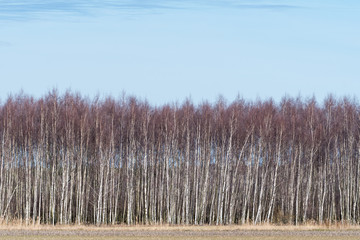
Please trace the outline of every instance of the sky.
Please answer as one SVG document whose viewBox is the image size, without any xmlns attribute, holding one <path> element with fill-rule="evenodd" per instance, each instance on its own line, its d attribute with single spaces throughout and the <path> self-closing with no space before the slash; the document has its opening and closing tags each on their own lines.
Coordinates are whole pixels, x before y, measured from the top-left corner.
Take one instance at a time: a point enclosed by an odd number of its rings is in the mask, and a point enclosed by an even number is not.
<svg viewBox="0 0 360 240">
<path fill-rule="evenodd" d="M 320 102 L 330 94 L 340 97 L 357 97 L 360 89 L 360 2 L 353 0 L 173 0 L 75 0 L 71 1 L 51 0 L 0 0 L 0 98 L 2 102 L 10 95 L 22 92 L 39 98 L 55 87 L 60 92 L 70 90 L 91 98 L 97 95 L 119 97 L 124 93 L 148 100 L 153 105 L 180 102 L 189 97 L 195 103 L 216 101 L 220 95 L 231 102 L 238 96 L 250 100 L 273 98 L 276 102 L 285 96 L 316 97 Z"/>
</svg>

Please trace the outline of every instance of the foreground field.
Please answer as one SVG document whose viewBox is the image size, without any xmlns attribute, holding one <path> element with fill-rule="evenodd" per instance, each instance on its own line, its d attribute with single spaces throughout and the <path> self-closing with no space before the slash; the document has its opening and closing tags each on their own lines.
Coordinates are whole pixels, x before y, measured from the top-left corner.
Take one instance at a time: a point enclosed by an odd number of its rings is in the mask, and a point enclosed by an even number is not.
<svg viewBox="0 0 360 240">
<path fill-rule="evenodd" d="M 299 240 L 303 239 L 326 240 L 332 239 L 343 240 L 358 240 L 360 237 L 350 236 L 335 237 L 331 238 L 322 236 L 280 236 L 282 237 L 276 236 L 235 236 L 231 237 L 209 236 L 203 236 L 199 237 L 189 236 L 186 237 L 178 236 L 169 237 L 165 236 L 160 237 L 145 237 L 150 240 L 166 240 L 164 239 L 179 240 L 211 240 L 261 240 Z M 94 240 L 98 239 L 103 240 L 140 240 L 145 239 L 144 237 L 131 237 L 111 236 L 113 237 L 105 236 L 69 236 L 65 239 L 74 240 Z M 64 239 L 64 236 L 46 236 L 42 235 L 40 236 L 4 236 L 0 237 L 0 239 L 9 240 L 17 239 L 36 240 L 47 240 L 52 239 L 57 240 Z"/>
<path fill-rule="evenodd" d="M 344 240 L 351 240 L 360 239 L 360 227 L 336 227 L 302 226 L 298 227 L 290 226 L 195 226 L 137 226 L 129 227 L 125 226 L 109 227 L 97 227 L 75 226 L 58 227 L 44 226 L 35 226 L 27 227 L 16 225 L 0 225 L 0 240 L 24 239 L 29 240 L 67 239 L 74 240 L 91 240 L 95 239 L 108 240 L 141 240 L 139 239 L 160 240 L 170 239 L 179 240 L 234 240 L 238 239 L 245 240 L 295 240 L 306 239 L 327 240 L 331 239 Z"/>
</svg>

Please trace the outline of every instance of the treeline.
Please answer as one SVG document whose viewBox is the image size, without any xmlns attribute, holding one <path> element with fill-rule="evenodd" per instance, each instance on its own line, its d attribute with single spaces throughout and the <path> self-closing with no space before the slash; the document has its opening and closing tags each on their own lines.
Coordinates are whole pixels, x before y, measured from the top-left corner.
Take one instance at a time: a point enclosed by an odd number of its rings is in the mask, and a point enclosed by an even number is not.
<svg viewBox="0 0 360 240">
<path fill-rule="evenodd" d="M 220 99 L 214 104 L 205 103 L 194 106 L 190 100 L 180 105 L 175 104 L 156 107 L 132 97 L 97 99 L 90 100 L 72 92 L 61 95 L 53 91 L 38 100 L 23 94 L 10 97 L 0 106 L 0 216 L 3 221 L 19 221 L 29 224 L 154 224 L 213 224 L 276 223 L 299 224 L 311 221 L 321 223 L 360 223 L 360 106 L 356 101 L 345 98 L 340 100 L 330 96 L 321 105 L 314 99 L 284 98 L 278 105 L 271 100 L 251 102 L 238 99 L 229 104 Z"/>
</svg>

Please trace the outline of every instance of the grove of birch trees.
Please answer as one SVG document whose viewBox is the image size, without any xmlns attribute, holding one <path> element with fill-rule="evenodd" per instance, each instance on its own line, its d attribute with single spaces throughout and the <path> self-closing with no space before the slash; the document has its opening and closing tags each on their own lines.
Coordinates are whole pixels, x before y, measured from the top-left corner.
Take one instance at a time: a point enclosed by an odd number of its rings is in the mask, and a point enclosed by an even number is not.
<svg viewBox="0 0 360 240">
<path fill-rule="evenodd" d="M 131 97 L 89 99 L 70 92 L 61 95 L 54 90 L 38 99 L 22 94 L 9 96 L 0 106 L 0 217 L 3 222 L 19 221 L 25 224 L 182 224 L 204 225 L 280 223 L 289 224 L 302 224 L 310 221 L 321 224 L 341 223 L 346 224 L 360 224 L 360 105 L 356 100 L 345 98 L 340 99 L 330 96 L 320 104 L 314 98 L 306 99 L 285 97 L 278 104 L 271 100 L 248 101 L 239 98 L 229 104 L 221 98 L 213 104 L 205 102 L 195 106 L 189 99 L 180 104 L 171 104 L 155 107 L 144 101 Z"/>
</svg>

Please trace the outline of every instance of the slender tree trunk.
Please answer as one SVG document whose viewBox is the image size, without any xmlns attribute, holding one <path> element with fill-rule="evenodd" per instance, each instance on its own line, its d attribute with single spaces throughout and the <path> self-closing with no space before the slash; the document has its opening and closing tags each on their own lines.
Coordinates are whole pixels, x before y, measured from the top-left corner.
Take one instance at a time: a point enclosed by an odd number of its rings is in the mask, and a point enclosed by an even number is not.
<svg viewBox="0 0 360 240">
<path fill-rule="evenodd" d="M 281 128 L 280 132 L 280 136 L 278 142 L 278 148 L 276 156 L 277 159 L 275 165 L 275 170 L 273 182 L 272 188 L 272 192 L 270 202 L 268 211 L 267 216 L 267 222 L 270 223 L 270 219 L 272 215 L 273 211 L 273 206 L 275 201 L 276 193 L 278 168 L 280 164 L 281 156 L 282 138 L 282 134 L 283 130 Z"/>
</svg>

